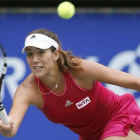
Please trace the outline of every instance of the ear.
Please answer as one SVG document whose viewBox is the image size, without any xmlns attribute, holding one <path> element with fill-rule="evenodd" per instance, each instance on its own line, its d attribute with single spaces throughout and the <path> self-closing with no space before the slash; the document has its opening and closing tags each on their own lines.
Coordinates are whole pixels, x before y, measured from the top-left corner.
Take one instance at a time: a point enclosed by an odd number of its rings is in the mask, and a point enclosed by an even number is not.
<svg viewBox="0 0 140 140">
<path fill-rule="evenodd" d="M 59 50 L 55 50 L 53 53 L 53 61 L 57 61 L 59 57 Z"/>
</svg>

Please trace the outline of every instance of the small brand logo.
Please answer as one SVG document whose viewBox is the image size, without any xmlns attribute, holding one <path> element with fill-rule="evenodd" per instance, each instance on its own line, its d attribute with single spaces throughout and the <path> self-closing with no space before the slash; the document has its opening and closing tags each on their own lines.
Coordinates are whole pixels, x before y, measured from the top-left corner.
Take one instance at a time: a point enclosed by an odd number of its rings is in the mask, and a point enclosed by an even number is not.
<svg viewBox="0 0 140 140">
<path fill-rule="evenodd" d="M 73 102 L 72 102 L 68 100 L 67 99 L 65 106 L 65 107 L 69 107 L 68 106 L 73 104 Z"/>
<path fill-rule="evenodd" d="M 81 101 L 77 103 L 76 104 L 77 108 L 80 109 L 84 107 L 91 102 L 90 98 L 88 97 L 87 97 Z"/>
<path fill-rule="evenodd" d="M 34 34 L 30 39 L 32 39 L 36 38 Z"/>
</svg>

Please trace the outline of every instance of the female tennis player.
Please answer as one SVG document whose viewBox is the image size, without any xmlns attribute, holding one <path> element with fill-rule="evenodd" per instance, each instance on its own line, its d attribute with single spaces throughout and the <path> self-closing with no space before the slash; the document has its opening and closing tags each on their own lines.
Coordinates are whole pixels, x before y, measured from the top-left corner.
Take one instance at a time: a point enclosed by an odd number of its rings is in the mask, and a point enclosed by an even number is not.
<svg viewBox="0 0 140 140">
<path fill-rule="evenodd" d="M 136 77 L 124 72 L 109 68 L 98 63 L 92 62 L 73 56 L 71 52 L 67 52 L 62 49 L 59 41 L 57 35 L 53 32 L 49 31 L 45 29 L 39 29 L 33 31 L 27 36 L 25 41 L 25 45 L 22 50 L 23 54 L 25 51 L 27 55 L 27 61 L 32 72 L 21 84 L 18 88 L 15 94 L 13 101 L 13 105 L 10 112 L 9 117 L 9 125 L 4 124 L 0 121 L 0 134 L 6 137 L 11 137 L 15 136 L 21 123 L 24 116 L 27 110 L 30 105 L 34 105 L 44 113 L 47 118 L 51 121 L 55 123 L 60 123 L 67 127 L 71 130 L 79 135 L 79 140 L 140 140 L 140 110 L 132 94 L 127 93 L 121 96 L 118 95 L 103 86 L 101 82 L 115 85 L 140 91 L 140 78 Z"/>
</svg>

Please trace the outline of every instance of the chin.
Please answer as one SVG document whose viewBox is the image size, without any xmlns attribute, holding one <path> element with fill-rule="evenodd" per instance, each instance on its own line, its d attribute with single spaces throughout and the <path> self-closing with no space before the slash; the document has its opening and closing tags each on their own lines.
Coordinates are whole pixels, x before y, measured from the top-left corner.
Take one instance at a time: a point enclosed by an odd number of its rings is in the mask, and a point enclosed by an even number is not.
<svg viewBox="0 0 140 140">
<path fill-rule="evenodd" d="M 37 73 L 39 74 L 36 73 L 33 73 L 35 76 L 36 77 L 40 79 L 45 75 L 42 74 Z"/>
</svg>

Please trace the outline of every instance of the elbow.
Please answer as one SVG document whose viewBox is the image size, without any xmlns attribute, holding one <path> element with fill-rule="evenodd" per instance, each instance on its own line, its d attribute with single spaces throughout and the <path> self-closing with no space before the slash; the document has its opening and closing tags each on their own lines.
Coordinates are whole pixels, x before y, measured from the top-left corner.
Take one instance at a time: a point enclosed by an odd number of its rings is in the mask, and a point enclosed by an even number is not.
<svg viewBox="0 0 140 140">
<path fill-rule="evenodd" d="M 140 91 L 140 79 L 135 85 L 135 91 L 136 89 L 139 93 Z"/>
<path fill-rule="evenodd" d="M 140 92 L 140 80 L 136 80 L 138 81 L 135 81 L 128 86 L 128 88 L 135 90 L 139 92 Z"/>
<path fill-rule="evenodd" d="M 138 90 L 140 93 L 140 81 L 139 79 L 138 86 Z"/>
</svg>

